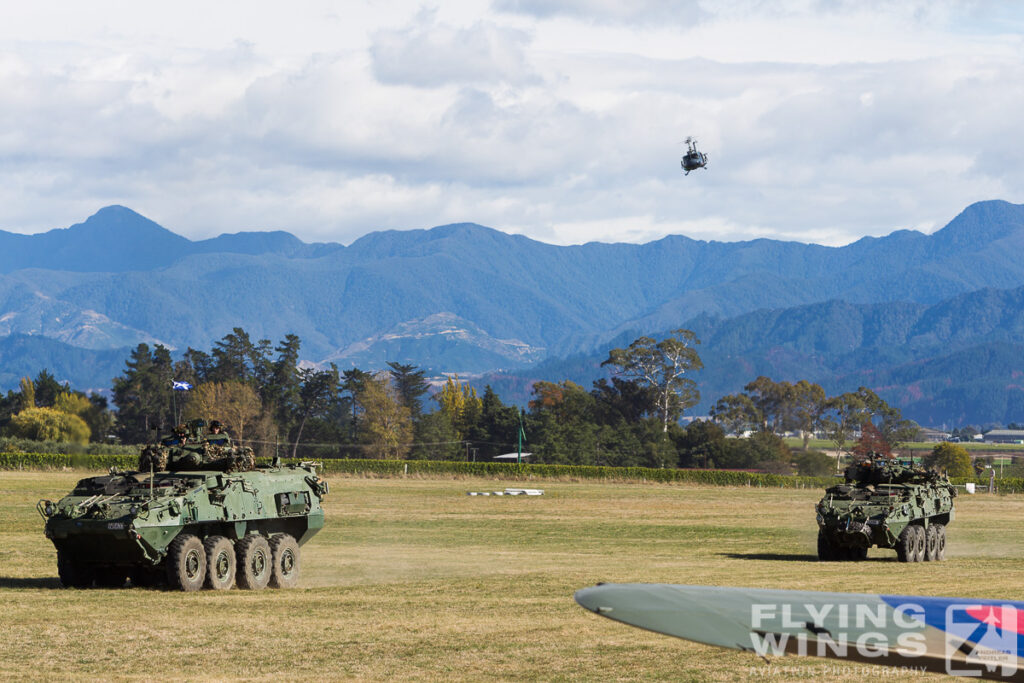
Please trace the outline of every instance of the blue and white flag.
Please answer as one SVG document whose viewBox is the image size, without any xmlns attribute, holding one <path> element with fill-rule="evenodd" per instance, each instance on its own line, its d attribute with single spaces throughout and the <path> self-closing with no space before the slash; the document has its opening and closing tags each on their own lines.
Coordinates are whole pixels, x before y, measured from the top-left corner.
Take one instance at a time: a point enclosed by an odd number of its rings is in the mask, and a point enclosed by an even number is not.
<svg viewBox="0 0 1024 683">
<path fill-rule="evenodd" d="M 186 381 L 180 381 L 172 380 L 172 389 L 176 391 L 187 391 L 193 388 L 191 384 Z"/>
</svg>

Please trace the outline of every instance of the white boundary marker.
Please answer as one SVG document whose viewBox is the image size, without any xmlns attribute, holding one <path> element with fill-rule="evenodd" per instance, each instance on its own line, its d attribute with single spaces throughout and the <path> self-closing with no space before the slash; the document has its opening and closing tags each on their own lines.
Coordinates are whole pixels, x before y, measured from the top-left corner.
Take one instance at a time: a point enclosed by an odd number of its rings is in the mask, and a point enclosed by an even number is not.
<svg viewBox="0 0 1024 683">
<path fill-rule="evenodd" d="M 507 488 L 503 491 L 483 492 L 467 492 L 467 495 L 474 496 L 507 496 L 514 496 L 519 495 L 536 496 L 543 495 L 544 491 L 540 489 Z"/>
</svg>

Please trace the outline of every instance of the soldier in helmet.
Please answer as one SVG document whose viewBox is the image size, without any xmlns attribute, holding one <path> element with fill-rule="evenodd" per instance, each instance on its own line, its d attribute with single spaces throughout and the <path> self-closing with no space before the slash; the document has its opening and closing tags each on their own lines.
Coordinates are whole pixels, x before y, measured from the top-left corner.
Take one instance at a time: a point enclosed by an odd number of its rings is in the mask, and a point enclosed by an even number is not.
<svg viewBox="0 0 1024 683">
<path fill-rule="evenodd" d="M 230 438 L 226 432 L 221 422 L 217 420 L 212 420 L 209 424 L 209 433 L 206 438 L 206 442 L 217 445 L 230 445 Z"/>
</svg>

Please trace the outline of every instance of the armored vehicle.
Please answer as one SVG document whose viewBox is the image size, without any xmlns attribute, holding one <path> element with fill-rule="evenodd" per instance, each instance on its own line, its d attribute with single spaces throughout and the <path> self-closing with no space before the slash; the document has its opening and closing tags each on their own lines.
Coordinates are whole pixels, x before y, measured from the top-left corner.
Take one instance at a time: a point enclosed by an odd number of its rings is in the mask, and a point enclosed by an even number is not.
<svg viewBox="0 0 1024 683">
<path fill-rule="evenodd" d="M 45 533 L 56 546 L 58 574 L 63 586 L 85 588 L 93 585 L 119 587 L 129 579 L 133 585 L 166 585 L 183 590 L 243 588 L 251 589 L 295 587 L 300 575 L 300 547 L 324 526 L 321 500 L 328 492 L 328 483 L 318 476 L 315 463 L 256 467 L 251 450 L 220 442 L 201 442 L 194 431 L 172 435 L 142 452 L 139 471 L 112 471 L 107 475 L 81 479 L 72 492 L 56 503 L 44 499 L 36 505 L 46 522 Z"/>
<path fill-rule="evenodd" d="M 828 488 L 816 507 L 818 528 L 818 556 L 821 561 L 857 561 L 865 559 L 870 546 L 895 549 L 900 562 L 941 561 L 945 558 L 946 527 L 954 518 L 954 501 L 956 490 L 946 477 L 936 472 L 882 458 L 871 458 L 850 465 L 845 472 L 844 483 Z"/>
</svg>

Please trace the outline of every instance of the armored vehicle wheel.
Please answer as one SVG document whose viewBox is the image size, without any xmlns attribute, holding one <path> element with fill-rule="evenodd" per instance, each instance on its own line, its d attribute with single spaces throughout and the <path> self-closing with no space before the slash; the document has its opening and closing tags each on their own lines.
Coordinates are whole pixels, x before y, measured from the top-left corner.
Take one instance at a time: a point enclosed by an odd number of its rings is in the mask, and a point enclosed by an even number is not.
<svg viewBox="0 0 1024 683">
<path fill-rule="evenodd" d="M 65 552 L 58 550 L 57 561 L 58 576 L 63 586 L 69 588 L 91 588 L 94 578 L 94 572 L 90 566 L 72 558 Z"/>
<path fill-rule="evenodd" d="M 817 548 L 819 561 L 832 561 L 836 559 L 835 554 L 835 550 L 825 533 L 819 532 L 817 544 Z"/>
<path fill-rule="evenodd" d="M 924 561 L 934 561 L 936 558 L 938 542 L 936 526 L 934 524 L 930 524 L 925 531 L 925 548 Z"/>
<path fill-rule="evenodd" d="M 288 534 L 275 534 L 270 541 L 272 557 L 272 569 L 270 581 L 270 586 L 274 588 L 293 588 L 297 586 L 299 580 L 300 566 L 299 546 L 294 537 Z"/>
<path fill-rule="evenodd" d="M 265 588 L 269 583 L 272 572 L 272 558 L 269 543 L 265 537 L 254 533 L 246 536 L 235 543 L 235 550 L 237 561 L 236 581 L 240 589 L 259 590 Z"/>
<path fill-rule="evenodd" d="M 914 562 L 914 556 L 916 536 L 913 525 L 907 525 L 900 534 L 896 543 L 897 558 L 899 562 Z"/>
<path fill-rule="evenodd" d="M 915 537 L 914 562 L 921 562 L 925 560 L 926 542 L 926 534 L 923 526 L 913 525 Z"/>
<path fill-rule="evenodd" d="M 864 547 L 857 547 L 851 549 L 850 554 L 850 559 L 853 561 L 863 561 L 867 559 L 868 548 Z"/>
<path fill-rule="evenodd" d="M 936 533 L 936 550 L 934 558 L 935 561 L 943 561 L 945 558 L 946 534 L 946 527 L 942 524 L 935 524 L 934 526 Z"/>
<path fill-rule="evenodd" d="M 205 584 L 208 589 L 219 590 L 230 589 L 234 583 L 236 571 L 236 559 L 234 547 L 230 540 L 222 536 L 211 536 L 202 541 L 206 554 L 206 564 L 207 568 Z"/>
<path fill-rule="evenodd" d="M 203 544 L 197 536 L 190 534 L 182 534 L 173 540 L 169 547 L 166 561 L 167 565 L 168 582 L 172 588 L 190 592 L 200 590 L 203 586 L 206 576 L 206 551 Z"/>
</svg>

